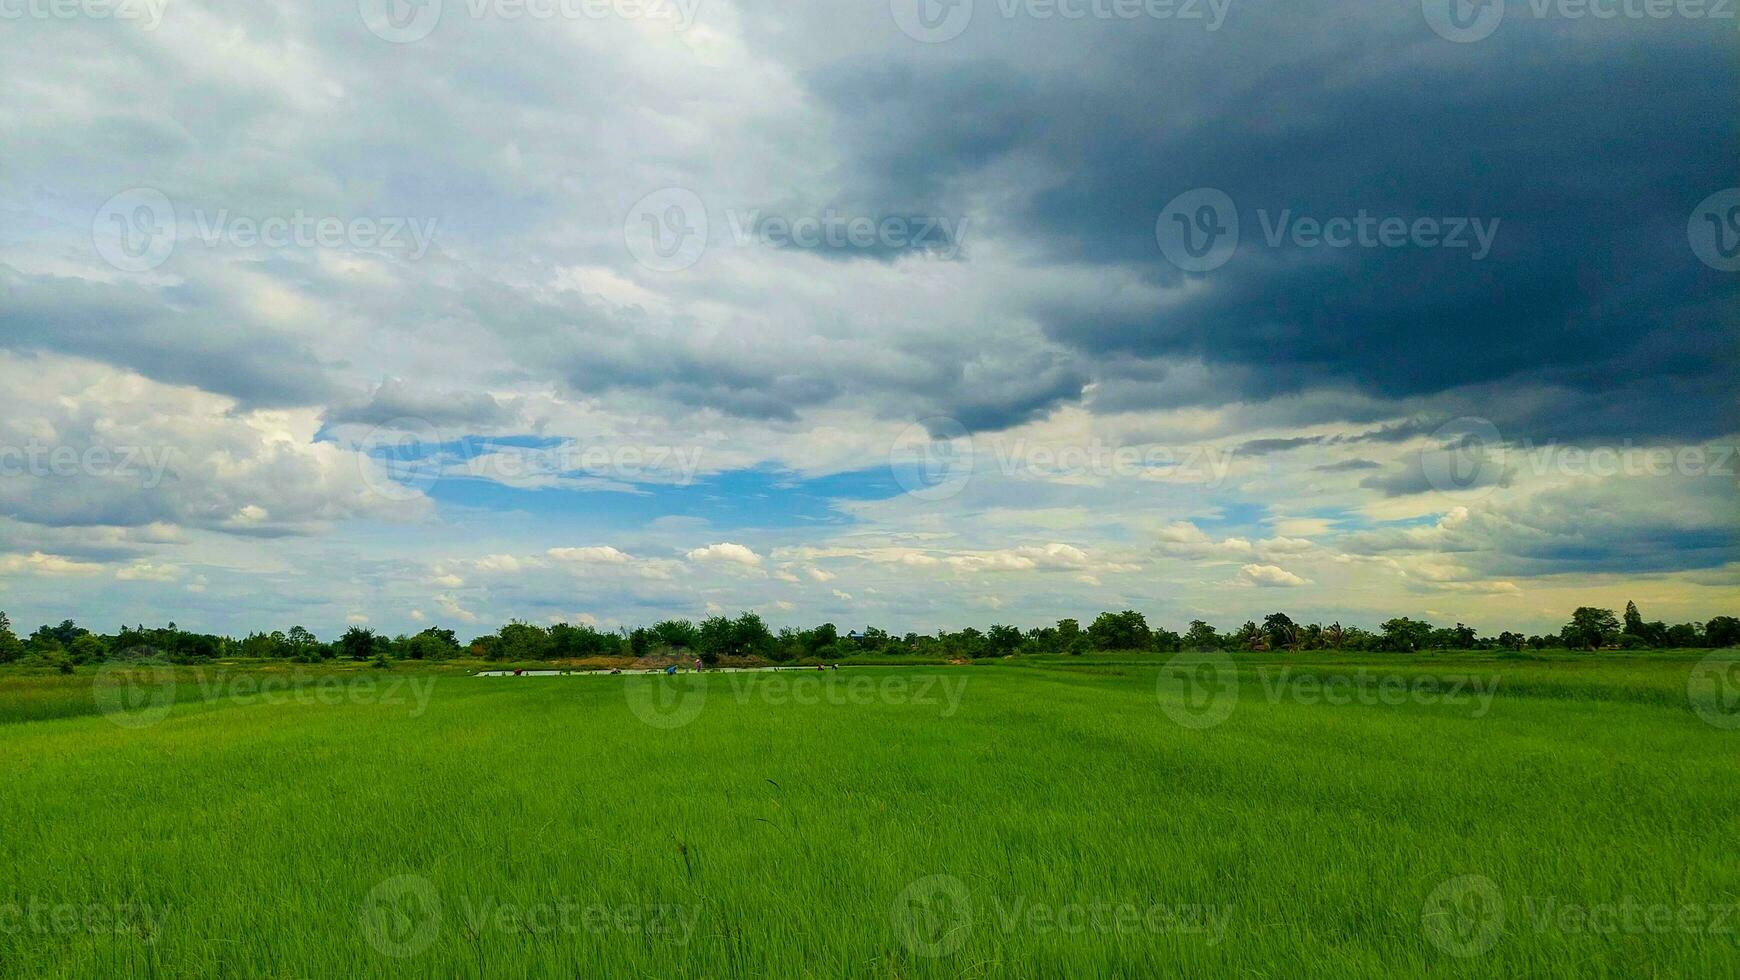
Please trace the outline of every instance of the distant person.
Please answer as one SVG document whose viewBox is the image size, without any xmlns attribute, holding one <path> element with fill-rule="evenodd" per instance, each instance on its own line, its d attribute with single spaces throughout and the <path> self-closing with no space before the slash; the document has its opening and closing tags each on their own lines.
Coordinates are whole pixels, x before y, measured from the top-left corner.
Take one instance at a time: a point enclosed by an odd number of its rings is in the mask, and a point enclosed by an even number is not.
<svg viewBox="0 0 1740 980">
<path fill-rule="evenodd" d="M 667 675 L 674 675 L 678 672 L 678 668 L 676 664 L 672 664 L 665 668 L 664 673 Z"/>
<path fill-rule="evenodd" d="M 516 668 L 512 671 L 514 676 L 521 676 L 523 672 L 521 668 Z"/>
<path fill-rule="evenodd" d="M 698 657 L 694 662 L 693 669 L 698 672 L 703 671 L 703 661 Z"/>
</svg>

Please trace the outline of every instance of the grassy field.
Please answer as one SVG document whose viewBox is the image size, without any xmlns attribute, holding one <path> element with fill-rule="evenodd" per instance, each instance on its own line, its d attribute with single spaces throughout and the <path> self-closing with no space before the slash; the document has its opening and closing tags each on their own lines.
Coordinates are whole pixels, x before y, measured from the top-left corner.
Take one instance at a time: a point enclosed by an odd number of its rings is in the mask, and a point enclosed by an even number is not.
<svg viewBox="0 0 1740 980">
<path fill-rule="evenodd" d="M 978 667 L 855 667 L 823 674 L 506 678 L 359 669 L 332 675 L 242 665 L 153 676 L 0 676 L 0 976 L 90 976 L 1217 977 L 1576 976 L 1719 977 L 1740 975 L 1740 718 L 1723 694 L 1736 673 L 1688 652 L 1528 659 L 1309 655 L 1169 664 L 1155 656 L 1072 657 Z"/>
</svg>

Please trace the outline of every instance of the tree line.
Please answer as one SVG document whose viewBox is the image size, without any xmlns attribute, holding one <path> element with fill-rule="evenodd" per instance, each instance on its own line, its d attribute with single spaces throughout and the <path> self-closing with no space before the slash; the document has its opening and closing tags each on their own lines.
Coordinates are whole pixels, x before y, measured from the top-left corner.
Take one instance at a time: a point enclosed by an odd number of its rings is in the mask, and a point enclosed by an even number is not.
<svg viewBox="0 0 1740 980">
<path fill-rule="evenodd" d="M 33 658 L 68 671 L 78 665 L 154 653 L 185 664 L 229 657 L 316 662 L 335 660 L 370 661 L 382 665 L 401 660 L 432 661 L 466 657 L 507 663 L 617 657 L 695 657 L 712 664 L 724 658 L 753 657 L 777 663 L 842 660 L 863 655 L 977 659 L 1024 654 L 1081 654 L 1090 652 L 1267 651 L 1343 650 L 1404 653 L 1427 650 L 1620 649 L 1723 647 L 1740 645 L 1740 618 L 1719 615 L 1704 623 L 1646 622 L 1630 601 L 1621 617 L 1602 607 L 1578 607 L 1558 633 L 1526 636 L 1509 630 L 1489 637 L 1461 623 L 1446 627 L 1398 616 L 1371 630 L 1339 624 L 1298 623 L 1279 611 L 1225 633 L 1202 620 L 1193 620 L 1182 633 L 1152 626 L 1139 611 L 1102 612 L 1084 628 L 1076 618 L 1024 631 L 1011 625 L 898 635 L 873 627 L 842 635 L 832 622 L 810 629 L 771 629 L 755 612 L 700 621 L 670 619 L 645 627 L 607 631 L 590 626 L 559 623 L 547 627 L 516 621 L 462 644 L 454 630 L 432 626 L 415 634 L 390 636 L 357 625 L 328 642 L 301 626 L 237 639 L 167 627 L 122 626 L 115 634 L 98 634 L 67 620 L 56 626 L 45 625 L 21 640 L 0 611 L 0 664 Z"/>
</svg>

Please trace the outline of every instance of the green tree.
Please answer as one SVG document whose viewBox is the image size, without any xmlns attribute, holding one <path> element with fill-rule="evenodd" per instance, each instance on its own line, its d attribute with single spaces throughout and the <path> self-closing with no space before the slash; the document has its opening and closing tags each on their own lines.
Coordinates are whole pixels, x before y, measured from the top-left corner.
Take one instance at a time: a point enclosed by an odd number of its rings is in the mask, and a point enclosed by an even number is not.
<svg viewBox="0 0 1740 980">
<path fill-rule="evenodd" d="M 1248 621 L 1233 634 L 1232 639 L 1238 649 L 1250 650 L 1267 649 L 1267 638 L 1259 626 L 1253 621 Z"/>
<path fill-rule="evenodd" d="M 429 661 L 446 659 L 456 656 L 461 652 L 454 630 L 429 627 L 410 638 L 406 645 L 406 656 L 410 659 Z"/>
<path fill-rule="evenodd" d="M 722 656 L 730 655 L 733 642 L 733 622 L 724 616 L 713 616 L 703 621 L 699 628 L 698 647 L 703 661 L 709 665 L 716 664 Z"/>
<path fill-rule="evenodd" d="M 0 663 L 9 663 L 14 661 L 23 654 L 24 650 L 23 644 L 13 632 L 10 620 L 4 612 L 0 610 Z"/>
<path fill-rule="evenodd" d="M 1204 621 L 1199 619 L 1191 621 L 1183 639 L 1183 645 L 1186 650 L 1203 651 L 1218 649 L 1220 645 L 1220 638 L 1214 627 Z"/>
<path fill-rule="evenodd" d="M 674 649 L 694 649 L 700 645 L 700 631 L 688 620 L 676 619 L 659 622 L 650 629 L 652 633 L 659 643 Z"/>
<path fill-rule="evenodd" d="M 1707 646 L 1719 648 L 1740 645 L 1740 619 L 1730 616 L 1717 616 L 1708 621 L 1703 629 Z"/>
<path fill-rule="evenodd" d="M 1079 655 L 1089 646 L 1089 642 L 1076 619 L 1069 618 L 1059 620 L 1056 629 L 1056 645 L 1058 650 L 1073 655 Z"/>
<path fill-rule="evenodd" d="M 94 635 L 87 633 L 74 639 L 69 648 L 71 662 L 78 664 L 86 664 L 99 662 L 107 658 L 108 646 L 102 639 Z"/>
<path fill-rule="evenodd" d="M 997 624 L 990 627 L 987 637 L 987 652 L 994 656 L 1002 656 L 1014 653 L 1021 643 L 1021 632 L 1017 627 L 1001 624 Z"/>
<path fill-rule="evenodd" d="M 1278 612 L 1266 616 L 1262 628 L 1270 649 L 1298 649 L 1298 627 L 1285 613 Z"/>
<path fill-rule="evenodd" d="M 1094 648 L 1101 651 L 1116 650 L 1144 650 L 1149 648 L 1151 635 L 1144 616 L 1138 612 L 1128 610 L 1118 613 L 1102 612 L 1089 627 L 1087 633 Z"/>
<path fill-rule="evenodd" d="M 312 662 L 326 655 L 317 637 L 310 631 L 297 624 L 289 630 L 286 637 L 294 657 L 300 662 Z"/>
<path fill-rule="evenodd" d="M 1415 620 L 1405 617 L 1398 617 L 1380 624 L 1383 645 L 1386 649 L 1397 652 L 1410 652 L 1420 649 L 1429 642 L 1433 629 L 1430 623 Z"/>
<path fill-rule="evenodd" d="M 744 611 L 732 622 L 731 635 L 731 643 L 735 656 L 765 656 L 771 653 L 774 643 L 773 634 L 759 615 L 751 611 Z"/>
<path fill-rule="evenodd" d="M 1567 647 L 1593 650 L 1616 642 L 1621 630 L 1621 623 L 1610 609 L 1594 607 L 1579 607 L 1574 610 L 1570 621 L 1561 629 L 1560 634 Z"/>
<path fill-rule="evenodd" d="M 1644 630 L 1644 622 L 1634 601 L 1627 600 L 1623 617 L 1623 633 L 1629 635 L 1641 635 Z"/>
<path fill-rule="evenodd" d="M 356 661 L 362 661 L 371 658 L 375 652 L 376 635 L 374 630 L 352 625 L 340 639 L 340 647 L 345 655 Z"/>
<path fill-rule="evenodd" d="M 806 656 L 818 656 L 822 650 L 832 646 L 838 641 L 837 627 L 832 623 L 825 623 L 820 626 L 803 634 L 803 643 Z"/>
<path fill-rule="evenodd" d="M 1683 623 L 1666 628 L 1664 646 L 1679 648 L 1694 648 L 1703 646 L 1706 641 L 1699 624 L 1693 623 Z"/>
<path fill-rule="evenodd" d="M 515 620 L 501 627 L 498 633 L 500 643 L 499 655 L 502 659 L 513 661 L 548 660 L 552 658 L 553 648 L 549 632 L 538 626 Z"/>
</svg>

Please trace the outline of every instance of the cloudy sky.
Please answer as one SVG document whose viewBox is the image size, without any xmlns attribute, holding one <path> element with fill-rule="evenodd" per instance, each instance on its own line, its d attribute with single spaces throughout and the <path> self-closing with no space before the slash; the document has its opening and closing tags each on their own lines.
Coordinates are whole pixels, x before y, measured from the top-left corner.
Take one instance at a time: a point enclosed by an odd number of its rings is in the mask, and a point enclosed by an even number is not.
<svg viewBox="0 0 1740 980">
<path fill-rule="evenodd" d="M 71 616 L 98 628 L 168 621 L 205 629 L 449 626 L 469 635 L 514 618 L 616 625 L 755 608 L 775 623 L 930 629 L 1137 609 L 1173 629 L 1201 617 L 1226 629 L 1270 611 L 1370 626 L 1396 612 L 1487 629 L 1556 627 L 1576 604 L 1639 605 L 1670 622 L 1740 612 L 1736 434 L 1740 26 L 1724 5 L 1194 0 L 360 0 L 0 0 L 0 570 L 0 607 L 26 628 Z"/>
</svg>

